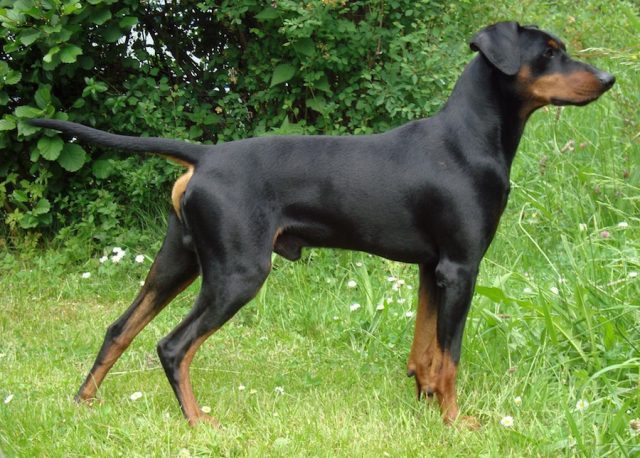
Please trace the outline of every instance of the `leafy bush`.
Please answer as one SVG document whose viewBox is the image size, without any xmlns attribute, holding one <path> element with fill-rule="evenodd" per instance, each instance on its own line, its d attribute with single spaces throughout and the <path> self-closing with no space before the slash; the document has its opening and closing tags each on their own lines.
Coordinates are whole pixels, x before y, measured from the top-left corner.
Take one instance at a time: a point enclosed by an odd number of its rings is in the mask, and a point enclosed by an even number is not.
<svg viewBox="0 0 640 458">
<path fill-rule="evenodd" d="M 33 117 L 51 117 L 74 120 L 106 130 L 135 135 L 161 135 L 202 142 L 217 142 L 270 133 L 369 133 L 429 114 L 441 104 L 462 64 L 465 39 L 471 32 L 460 18 L 471 11 L 466 2 L 392 0 L 383 2 L 323 0 L 265 2 L 256 0 L 190 2 L 186 5 L 173 2 L 141 2 L 133 0 L 0 0 L 0 206 L 6 234 L 49 233 L 62 228 L 99 239 L 121 225 L 134 225 L 146 208 L 168 207 L 168 187 L 177 172 L 161 160 L 123 158 L 115 152 L 66 141 L 57 133 L 30 127 L 24 120 Z M 442 55 L 450 56 L 447 65 L 442 65 Z"/>
</svg>

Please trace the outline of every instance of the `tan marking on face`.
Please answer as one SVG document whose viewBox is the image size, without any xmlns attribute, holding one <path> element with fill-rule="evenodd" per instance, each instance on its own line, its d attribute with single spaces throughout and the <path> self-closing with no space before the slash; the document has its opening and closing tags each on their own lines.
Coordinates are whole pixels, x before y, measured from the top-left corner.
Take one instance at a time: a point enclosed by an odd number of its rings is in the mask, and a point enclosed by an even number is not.
<svg viewBox="0 0 640 458">
<path fill-rule="evenodd" d="M 555 49 L 559 49 L 561 48 L 560 44 L 556 41 L 552 39 L 550 39 L 547 43 L 549 46 Z"/>
<path fill-rule="evenodd" d="M 530 67 L 524 65 L 516 76 L 519 90 L 525 101 L 520 115 L 524 118 L 528 117 L 534 110 L 549 104 L 556 100 L 577 104 L 587 103 L 596 99 L 603 91 L 603 86 L 593 73 L 586 71 L 579 71 L 567 74 L 556 73 L 542 76 L 536 78 L 532 76 Z"/>
<path fill-rule="evenodd" d="M 535 99 L 545 103 L 551 103 L 552 99 L 557 99 L 573 103 L 583 103 L 594 99 L 602 93 L 602 85 L 592 73 L 587 71 L 580 71 L 567 74 L 554 74 L 542 76 L 533 81 L 529 88 L 532 95 Z"/>
</svg>

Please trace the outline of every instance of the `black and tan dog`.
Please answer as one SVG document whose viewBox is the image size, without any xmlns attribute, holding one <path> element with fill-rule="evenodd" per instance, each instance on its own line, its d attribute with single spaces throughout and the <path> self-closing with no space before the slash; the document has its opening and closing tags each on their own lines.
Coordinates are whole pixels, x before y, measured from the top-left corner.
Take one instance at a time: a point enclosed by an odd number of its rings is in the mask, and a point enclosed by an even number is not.
<svg viewBox="0 0 640 458">
<path fill-rule="evenodd" d="M 455 382 L 463 331 L 481 259 L 492 240 L 508 198 L 510 168 L 525 125 L 532 112 L 546 105 L 584 105 L 595 100 L 615 83 L 612 75 L 571 59 L 560 39 L 536 28 L 505 21 L 481 30 L 471 41 L 471 48 L 479 53 L 464 70 L 444 108 L 433 118 L 414 121 L 382 134 L 359 136 L 279 136 L 249 139 L 212 146 L 190 144 L 174 140 L 119 136 L 65 121 L 33 120 L 32 125 L 56 129 L 87 141 L 119 149 L 162 154 L 183 164 L 189 170 L 174 184 L 167 236 L 138 296 L 128 310 L 109 327 L 97 359 L 76 397 L 80 400 L 91 400 L 109 370 L 143 327 L 200 274 L 203 284 L 191 312 L 158 346 L 158 355 L 186 418 L 192 425 L 200 420 L 217 421 L 203 414 L 194 396 L 189 375 L 190 362 L 200 345 L 255 296 L 270 272 L 272 251 L 294 261 L 300 257 L 302 247 L 330 247 L 363 251 L 397 261 L 419 265 L 420 286 L 415 335 L 408 362 L 409 374 L 416 377 L 418 395 L 437 396 L 444 421 L 453 422 L 458 416 Z"/>
</svg>

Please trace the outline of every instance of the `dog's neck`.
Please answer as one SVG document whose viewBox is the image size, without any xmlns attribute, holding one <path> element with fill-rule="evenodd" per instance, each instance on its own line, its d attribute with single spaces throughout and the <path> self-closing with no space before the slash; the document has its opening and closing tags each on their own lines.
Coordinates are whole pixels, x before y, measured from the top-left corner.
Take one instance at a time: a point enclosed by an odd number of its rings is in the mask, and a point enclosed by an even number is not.
<svg viewBox="0 0 640 458">
<path fill-rule="evenodd" d="M 505 75 L 494 67 L 480 53 L 467 66 L 458 80 L 449 99 L 439 114 L 449 123 L 455 126 L 459 136 L 476 136 L 479 153 L 485 148 L 487 153 L 501 156 L 509 170 L 524 130 L 527 119 L 521 116 L 523 101 L 518 97 L 515 87 L 515 76 Z M 495 151 L 495 145 L 501 145 L 500 151 Z"/>
</svg>

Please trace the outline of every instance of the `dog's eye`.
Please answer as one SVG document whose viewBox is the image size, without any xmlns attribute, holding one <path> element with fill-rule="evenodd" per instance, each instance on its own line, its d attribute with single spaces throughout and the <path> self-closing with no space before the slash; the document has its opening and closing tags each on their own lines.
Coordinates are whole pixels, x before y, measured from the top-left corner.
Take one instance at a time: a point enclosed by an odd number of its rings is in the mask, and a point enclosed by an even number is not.
<svg viewBox="0 0 640 458">
<path fill-rule="evenodd" d="M 544 57 L 548 59 L 549 59 L 553 58 L 556 53 L 556 49 L 552 47 L 547 47 L 543 54 Z"/>
</svg>

